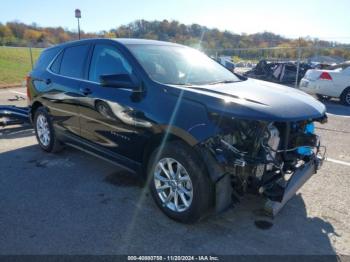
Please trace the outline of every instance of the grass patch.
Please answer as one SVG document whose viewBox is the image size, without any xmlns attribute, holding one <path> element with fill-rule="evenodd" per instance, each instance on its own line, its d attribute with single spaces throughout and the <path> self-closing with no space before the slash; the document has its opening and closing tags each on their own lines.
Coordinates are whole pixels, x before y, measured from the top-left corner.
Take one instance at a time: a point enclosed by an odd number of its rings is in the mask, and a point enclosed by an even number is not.
<svg viewBox="0 0 350 262">
<path fill-rule="evenodd" d="M 0 47 L 0 85 L 20 83 L 24 80 L 25 76 L 31 71 L 31 64 L 29 48 L 15 47 Z M 36 48 L 32 48 L 33 59 L 34 63 L 35 63 L 43 49 Z"/>
</svg>

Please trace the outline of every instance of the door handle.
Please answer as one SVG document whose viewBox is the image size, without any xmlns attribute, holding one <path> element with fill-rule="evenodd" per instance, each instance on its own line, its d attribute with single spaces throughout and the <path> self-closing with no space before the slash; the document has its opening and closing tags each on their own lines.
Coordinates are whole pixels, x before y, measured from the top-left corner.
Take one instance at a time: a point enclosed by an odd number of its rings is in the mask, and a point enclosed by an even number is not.
<svg viewBox="0 0 350 262">
<path fill-rule="evenodd" d="M 84 88 L 80 88 L 80 93 L 81 91 L 84 95 L 88 95 L 92 93 L 91 89 L 90 88 L 82 87 Z"/>
</svg>

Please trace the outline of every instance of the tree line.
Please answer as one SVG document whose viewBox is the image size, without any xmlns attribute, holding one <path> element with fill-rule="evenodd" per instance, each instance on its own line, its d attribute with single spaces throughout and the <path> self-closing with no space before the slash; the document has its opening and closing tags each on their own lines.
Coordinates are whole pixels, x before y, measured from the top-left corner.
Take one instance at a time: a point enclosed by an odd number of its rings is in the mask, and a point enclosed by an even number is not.
<svg viewBox="0 0 350 262">
<path fill-rule="evenodd" d="M 222 31 L 197 24 L 186 25 L 177 21 L 155 21 L 137 20 L 135 21 L 109 30 L 92 33 L 81 31 L 81 38 L 88 38 L 100 37 L 105 38 L 140 38 L 160 40 L 174 42 L 198 48 L 200 48 L 210 54 L 234 55 L 239 57 L 252 58 L 256 56 L 263 57 L 267 56 L 281 58 L 296 58 L 298 54 L 297 47 L 303 47 L 302 57 L 316 55 L 338 56 L 346 59 L 350 59 L 350 45 L 327 41 L 309 38 L 297 39 L 291 39 L 269 32 L 265 32 L 253 34 L 237 34 L 227 31 Z M 17 46 L 47 47 L 60 43 L 78 39 L 78 35 L 76 31 L 72 31 L 61 27 L 41 27 L 34 23 L 29 25 L 16 21 L 12 22 L 0 23 L 0 45 Z M 257 49 L 243 50 L 247 48 L 255 48 Z M 277 49 L 267 49 L 272 47 L 277 47 Z"/>
</svg>

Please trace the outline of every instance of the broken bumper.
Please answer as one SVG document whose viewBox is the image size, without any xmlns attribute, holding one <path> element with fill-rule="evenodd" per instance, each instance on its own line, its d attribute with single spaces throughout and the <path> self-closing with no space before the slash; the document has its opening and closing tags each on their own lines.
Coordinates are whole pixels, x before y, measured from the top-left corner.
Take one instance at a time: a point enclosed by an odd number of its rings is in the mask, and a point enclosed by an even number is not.
<svg viewBox="0 0 350 262">
<path fill-rule="evenodd" d="M 322 155 L 318 149 L 317 153 L 307 162 L 294 171 L 289 180 L 285 181 L 282 195 L 281 196 L 278 201 L 272 198 L 270 198 L 264 193 L 267 200 L 264 207 L 265 213 L 270 216 L 276 216 L 285 205 L 295 194 L 317 171 L 322 165 L 325 158 L 325 150 Z M 232 206 L 234 191 L 232 187 L 231 180 L 232 176 L 224 171 L 225 168 L 217 163 L 214 158 L 211 157 L 209 153 L 203 155 L 208 168 L 209 173 L 215 186 L 215 212 L 220 213 Z"/>
<path fill-rule="evenodd" d="M 295 194 L 311 177 L 312 175 L 316 173 L 321 166 L 323 162 L 325 157 L 320 155 L 316 155 L 313 159 L 306 163 L 297 170 L 294 173 L 288 181 L 284 193 L 283 197 L 281 202 L 275 201 L 268 199 L 265 204 L 264 211 L 269 215 L 273 217 L 276 216 L 285 205 Z"/>
</svg>

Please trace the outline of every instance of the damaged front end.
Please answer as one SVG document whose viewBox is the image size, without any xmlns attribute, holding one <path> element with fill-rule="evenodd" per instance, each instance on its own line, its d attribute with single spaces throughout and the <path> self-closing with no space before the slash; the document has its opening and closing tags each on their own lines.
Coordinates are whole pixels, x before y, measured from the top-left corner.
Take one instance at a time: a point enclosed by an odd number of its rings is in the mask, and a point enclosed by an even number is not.
<svg viewBox="0 0 350 262">
<path fill-rule="evenodd" d="M 208 139 L 200 144 L 201 151 L 207 165 L 212 178 L 216 184 L 216 211 L 220 212 L 228 207 L 241 195 L 247 192 L 263 195 L 267 198 L 265 209 L 273 217 L 295 193 L 320 167 L 325 157 L 325 148 L 321 146 L 319 137 L 314 132 L 314 121 L 323 123 L 327 120 L 326 116 L 319 119 L 312 119 L 294 122 L 271 122 L 220 118 L 220 132 L 215 136 Z"/>
</svg>

